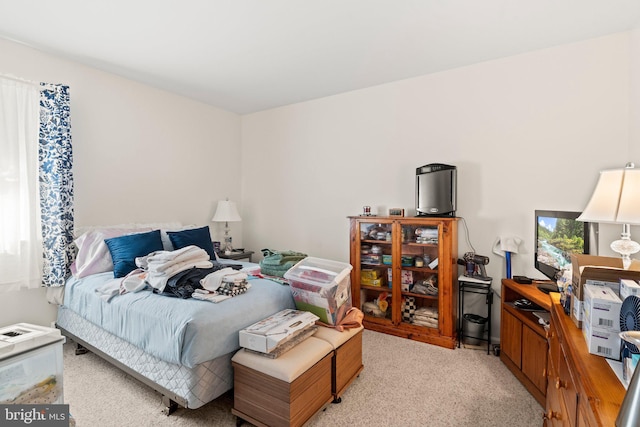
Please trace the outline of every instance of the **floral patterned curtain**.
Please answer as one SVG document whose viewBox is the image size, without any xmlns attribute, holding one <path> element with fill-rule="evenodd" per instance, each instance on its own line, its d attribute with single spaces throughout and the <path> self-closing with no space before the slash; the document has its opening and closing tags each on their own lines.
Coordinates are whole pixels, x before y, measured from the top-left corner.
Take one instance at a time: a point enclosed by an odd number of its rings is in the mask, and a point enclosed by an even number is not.
<svg viewBox="0 0 640 427">
<path fill-rule="evenodd" d="M 63 286 L 70 273 L 70 266 L 72 259 L 73 226 L 74 222 L 73 199 L 72 149 L 71 140 L 69 86 L 43 84 L 40 94 L 40 126 L 39 133 L 40 193 L 41 217 L 44 255 L 43 284 L 48 287 Z"/>
</svg>

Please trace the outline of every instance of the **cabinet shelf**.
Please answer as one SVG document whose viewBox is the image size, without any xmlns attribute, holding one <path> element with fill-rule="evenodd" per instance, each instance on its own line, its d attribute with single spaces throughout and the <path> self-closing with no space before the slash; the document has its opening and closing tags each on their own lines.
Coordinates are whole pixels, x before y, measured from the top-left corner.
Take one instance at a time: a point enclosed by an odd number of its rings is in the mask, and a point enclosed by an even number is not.
<svg viewBox="0 0 640 427">
<path fill-rule="evenodd" d="M 421 294 L 409 292 L 404 292 L 403 290 L 402 295 L 405 296 L 409 296 L 417 298 L 428 299 L 434 300 L 438 301 L 439 297 L 438 295 L 431 295 Z"/>
<path fill-rule="evenodd" d="M 427 267 L 422 267 L 406 266 L 402 266 L 403 271 L 404 270 L 420 272 L 428 273 L 433 274 L 438 274 L 438 270 L 431 269 Z"/>
<path fill-rule="evenodd" d="M 365 240 L 361 240 L 362 243 L 376 245 L 391 245 L 392 243 L 391 241 L 383 240 L 379 240 L 367 239 Z"/>
<path fill-rule="evenodd" d="M 428 247 L 433 247 L 437 248 L 439 244 L 435 243 L 419 243 L 414 241 L 410 241 L 408 242 L 404 242 L 401 244 L 408 246 Z"/>
<path fill-rule="evenodd" d="M 351 275 L 353 305 L 365 311 L 364 326 L 369 329 L 453 349 L 456 345 L 457 303 L 457 217 L 373 217 L 351 216 L 350 221 L 350 257 L 353 268 Z M 413 323 L 413 313 L 422 308 L 437 312 L 437 326 L 432 327 Z M 414 285 L 436 279 L 439 295 L 428 295 L 411 291 Z M 375 311 L 373 304 L 383 293 L 387 293 L 388 309 L 385 317 L 372 316 Z M 365 259 L 377 261 L 370 253 L 362 253 L 363 246 L 369 247 L 376 245 L 380 250 L 377 255 L 384 256 L 384 263 L 361 262 Z M 414 256 L 427 260 L 423 266 L 408 265 L 408 258 L 413 261 Z M 385 231 L 385 240 L 372 239 L 373 234 Z M 428 268 L 428 259 L 439 260 L 437 268 Z M 369 280 L 380 280 L 381 286 L 364 285 Z"/>
<path fill-rule="evenodd" d="M 388 286 L 377 286 L 365 285 L 361 284 L 360 287 L 362 289 L 370 290 L 380 292 L 391 292 L 392 289 L 387 287 Z"/>
</svg>

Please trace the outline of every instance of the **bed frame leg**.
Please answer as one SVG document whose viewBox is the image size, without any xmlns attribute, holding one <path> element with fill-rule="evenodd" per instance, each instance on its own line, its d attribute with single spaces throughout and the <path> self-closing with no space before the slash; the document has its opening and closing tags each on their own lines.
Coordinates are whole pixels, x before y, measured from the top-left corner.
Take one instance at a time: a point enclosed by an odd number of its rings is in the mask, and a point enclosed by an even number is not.
<svg viewBox="0 0 640 427">
<path fill-rule="evenodd" d="M 177 403 L 166 396 L 162 396 L 162 402 L 165 407 L 164 407 L 162 412 L 167 416 L 171 415 L 172 413 L 176 411 L 178 407 Z"/>
<path fill-rule="evenodd" d="M 90 351 L 79 343 L 76 343 L 76 348 L 75 353 L 76 355 L 80 355 L 85 354 L 89 352 Z"/>
</svg>

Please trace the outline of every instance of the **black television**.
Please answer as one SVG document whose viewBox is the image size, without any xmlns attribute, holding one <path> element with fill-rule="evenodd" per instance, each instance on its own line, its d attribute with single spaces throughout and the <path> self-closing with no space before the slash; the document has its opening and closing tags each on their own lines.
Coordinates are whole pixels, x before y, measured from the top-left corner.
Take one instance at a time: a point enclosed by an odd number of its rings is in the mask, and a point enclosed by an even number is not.
<svg viewBox="0 0 640 427">
<path fill-rule="evenodd" d="M 549 210 L 535 210 L 535 243 L 534 264 L 536 269 L 550 279 L 554 280 L 558 278 L 558 273 L 571 264 L 571 254 L 590 254 L 590 223 L 576 220 L 581 212 Z"/>
</svg>

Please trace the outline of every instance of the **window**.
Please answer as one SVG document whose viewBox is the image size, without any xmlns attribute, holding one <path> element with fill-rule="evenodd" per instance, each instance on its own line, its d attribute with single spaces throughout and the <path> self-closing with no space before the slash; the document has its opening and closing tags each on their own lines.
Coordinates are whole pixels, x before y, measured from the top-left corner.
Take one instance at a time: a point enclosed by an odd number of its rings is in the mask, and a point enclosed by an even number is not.
<svg viewBox="0 0 640 427">
<path fill-rule="evenodd" d="M 32 288 L 42 286 L 43 243 L 40 218 L 39 193 L 39 183 L 38 140 L 40 109 L 39 104 L 40 88 L 35 84 L 6 78 L 0 78 L 0 154 L 0 231 L 0 291 L 14 290 L 25 287 Z"/>
</svg>

